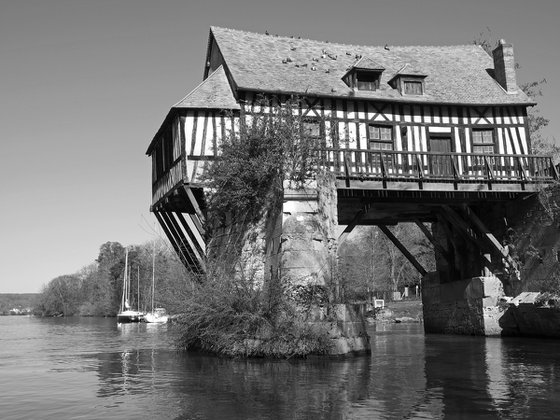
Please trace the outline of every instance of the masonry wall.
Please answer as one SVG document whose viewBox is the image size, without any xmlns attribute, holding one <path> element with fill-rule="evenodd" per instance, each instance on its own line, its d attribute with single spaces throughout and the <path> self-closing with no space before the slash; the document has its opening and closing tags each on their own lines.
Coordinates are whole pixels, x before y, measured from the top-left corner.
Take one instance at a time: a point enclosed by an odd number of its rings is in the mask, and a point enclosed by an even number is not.
<svg viewBox="0 0 560 420">
<path fill-rule="evenodd" d="M 435 333 L 469 335 L 500 335 L 501 331 L 499 321 L 505 309 L 497 305 L 499 298 L 503 296 L 503 289 L 501 281 L 495 277 L 479 277 L 442 283 L 437 272 L 427 274 L 422 281 L 422 297 L 425 333 Z"/>
</svg>

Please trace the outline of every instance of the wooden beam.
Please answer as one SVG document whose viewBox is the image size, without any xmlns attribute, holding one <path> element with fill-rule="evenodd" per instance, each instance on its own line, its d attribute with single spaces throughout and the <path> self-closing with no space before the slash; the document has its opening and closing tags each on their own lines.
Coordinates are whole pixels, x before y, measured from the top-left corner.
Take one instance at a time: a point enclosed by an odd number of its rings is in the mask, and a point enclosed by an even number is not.
<svg viewBox="0 0 560 420">
<path fill-rule="evenodd" d="M 349 235 L 353 230 L 360 222 L 363 218 L 368 212 L 371 206 L 370 204 L 366 204 L 363 208 L 358 211 L 351 222 L 347 225 L 343 232 L 340 235 L 338 239 L 338 245 L 339 245 L 346 241 L 346 240 Z"/>
<path fill-rule="evenodd" d="M 460 215 L 455 212 L 452 208 L 446 205 L 443 205 L 442 208 L 441 216 L 450 223 L 450 225 L 455 227 L 457 232 L 465 239 L 468 241 L 471 241 L 478 247 L 482 250 L 486 248 L 484 242 L 479 239 L 476 234 L 464 220 Z M 484 254 L 482 254 L 483 259 L 485 264 L 492 264 L 492 261 Z"/>
<path fill-rule="evenodd" d="M 449 265 L 453 261 L 450 254 L 435 238 L 425 225 L 420 220 L 416 219 L 415 222 L 420 229 L 438 252 L 442 255 Z"/>
<path fill-rule="evenodd" d="M 442 214 L 446 220 L 447 219 L 450 224 L 458 228 L 457 231 L 467 239 L 472 241 L 479 245 L 480 245 L 480 241 L 478 239 L 476 234 L 473 230 L 459 214 L 454 211 L 449 205 L 444 205 L 440 207 L 444 210 Z"/>
<path fill-rule="evenodd" d="M 512 266 L 514 276 L 519 280 L 520 273 L 519 272 L 519 268 L 517 262 L 509 255 L 509 251 L 505 249 L 497 239 L 484 224 L 472 210 L 468 205 L 463 205 L 462 209 L 465 215 L 479 230 L 484 236 L 495 252 L 497 252 L 507 263 L 511 268 Z"/>
<path fill-rule="evenodd" d="M 181 261 L 185 266 L 190 268 L 190 264 L 184 256 L 182 251 L 176 241 L 174 237 L 168 227 L 160 212 L 154 212 L 154 216 L 155 215 L 167 238 L 173 247 L 175 251 L 179 257 Z"/>
<path fill-rule="evenodd" d="M 426 275 L 427 271 L 423 267 L 417 260 L 406 248 L 394 235 L 388 228 L 387 226 L 383 225 L 378 225 L 379 228 L 391 241 L 403 254 L 408 260 L 417 270 L 422 276 Z"/>
<path fill-rule="evenodd" d="M 190 237 L 188 233 L 185 235 L 173 213 L 170 212 L 165 214 L 168 218 L 168 223 L 170 223 L 182 246 L 181 248 L 185 250 L 188 257 L 192 262 L 198 271 L 205 272 L 205 263 L 204 259 L 197 249 L 194 243 Z"/>
<path fill-rule="evenodd" d="M 176 245 L 179 250 L 179 255 L 181 256 L 187 267 L 194 271 L 199 271 L 196 262 L 182 240 L 181 235 L 173 223 L 173 217 L 167 212 L 161 212 L 160 215 L 164 221 L 167 227 L 169 233 L 173 239 Z"/>
<path fill-rule="evenodd" d="M 197 248 L 202 255 L 205 255 L 206 251 L 206 244 L 204 238 L 198 230 L 196 225 L 193 221 L 193 216 L 196 217 L 196 215 L 191 214 L 187 213 L 186 215 L 179 212 L 175 212 L 177 217 L 183 226 L 186 232 L 191 235 L 191 239 L 197 246 Z"/>
<path fill-rule="evenodd" d="M 191 204 L 194 209 L 196 214 L 202 223 L 205 219 L 204 216 L 196 199 L 194 196 L 190 187 L 184 187 L 184 191 L 185 191 Z"/>
</svg>

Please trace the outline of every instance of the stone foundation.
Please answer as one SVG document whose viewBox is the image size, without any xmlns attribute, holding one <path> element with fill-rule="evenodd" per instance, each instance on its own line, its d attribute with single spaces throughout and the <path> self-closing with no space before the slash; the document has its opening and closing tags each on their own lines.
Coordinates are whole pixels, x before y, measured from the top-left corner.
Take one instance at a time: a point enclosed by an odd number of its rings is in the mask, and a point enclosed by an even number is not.
<svg viewBox="0 0 560 420">
<path fill-rule="evenodd" d="M 483 335 L 487 336 L 500 335 L 502 330 L 499 321 L 504 312 L 505 308 L 498 305 L 499 299 L 504 296 L 502 282 L 497 277 L 480 277 L 450 282 L 441 283 L 438 273 L 427 273 L 422 282 L 422 296 L 425 333 L 435 333 L 469 335 Z"/>
<path fill-rule="evenodd" d="M 328 331 L 328 335 L 331 342 L 331 351 L 328 353 L 335 356 L 348 355 L 370 354 L 371 350 L 369 337 L 366 330 L 365 313 L 365 305 L 334 304 L 330 306 L 330 311 L 323 307 L 316 307 L 312 312 L 312 322 L 316 328 Z"/>
<path fill-rule="evenodd" d="M 560 306 L 557 299 L 546 302 L 535 302 L 541 293 L 533 293 L 527 292 L 521 294 L 510 302 L 508 307 L 504 314 L 499 321 L 502 328 L 502 335 L 507 336 L 532 336 L 537 337 L 560 338 Z"/>
</svg>

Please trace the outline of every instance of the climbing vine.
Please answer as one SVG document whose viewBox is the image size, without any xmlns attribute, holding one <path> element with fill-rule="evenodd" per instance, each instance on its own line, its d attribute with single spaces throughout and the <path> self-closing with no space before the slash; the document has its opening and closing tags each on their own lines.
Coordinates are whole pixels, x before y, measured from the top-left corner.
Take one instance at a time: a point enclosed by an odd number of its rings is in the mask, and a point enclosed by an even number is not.
<svg viewBox="0 0 560 420">
<path fill-rule="evenodd" d="M 284 181 L 288 181 L 294 188 L 301 188 L 309 179 L 313 179 L 321 157 L 319 150 L 323 143 L 324 136 L 320 136 L 324 126 L 323 120 L 311 120 L 301 116 L 298 111 L 299 99 L 292 99 L 281 103 L 276 100 L 261 98 L 256 105 L 257 112 L 241 116 L 238 131 L 232 130 L 219 147 L 219 157 L 209 165 L 204 177 L 207 187 L 207 198 L 209 219 L 223 219 L 228 214 L 243 215 L 253 220 L 273 202 L 283 189 Z"/>
</svg>

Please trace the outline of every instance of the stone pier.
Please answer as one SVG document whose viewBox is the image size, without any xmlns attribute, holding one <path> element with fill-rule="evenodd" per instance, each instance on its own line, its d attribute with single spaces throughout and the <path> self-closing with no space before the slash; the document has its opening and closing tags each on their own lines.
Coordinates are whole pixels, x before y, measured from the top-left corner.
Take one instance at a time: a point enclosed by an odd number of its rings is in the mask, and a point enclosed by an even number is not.
<svg viewBox="0 0 560 420">
<path fill-rule="evenodd" d="M 468 279 L 441 283 L 439 273 L 435 272 L 426 275 L 423 279 L 422 297 L 425 333 L 434 333 L 472 335 L 500 335 L 502 330 L 499 321 L 506 308 L 499 305 L 500 299 L 504 296 L 502 283 L 497 277 L 477 277 Z"/>
</svg>

